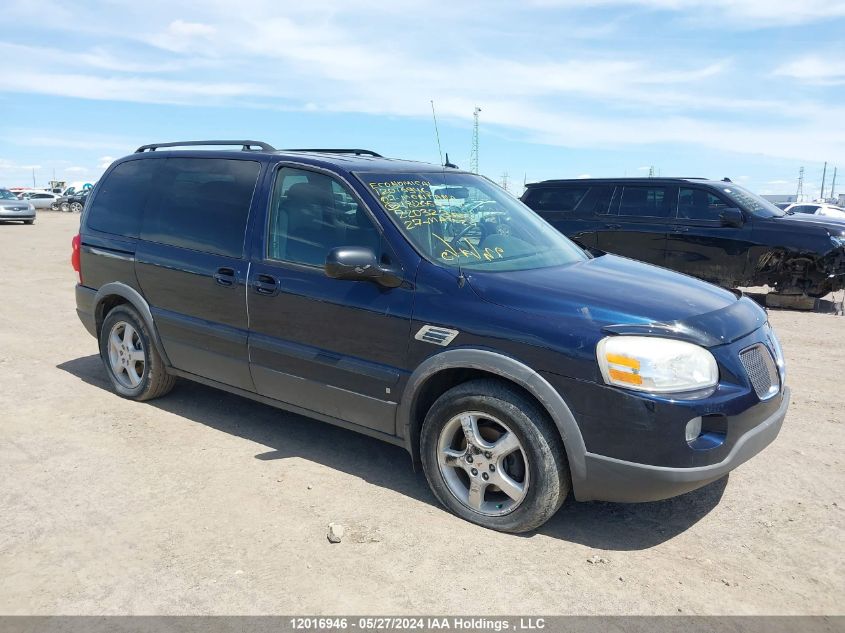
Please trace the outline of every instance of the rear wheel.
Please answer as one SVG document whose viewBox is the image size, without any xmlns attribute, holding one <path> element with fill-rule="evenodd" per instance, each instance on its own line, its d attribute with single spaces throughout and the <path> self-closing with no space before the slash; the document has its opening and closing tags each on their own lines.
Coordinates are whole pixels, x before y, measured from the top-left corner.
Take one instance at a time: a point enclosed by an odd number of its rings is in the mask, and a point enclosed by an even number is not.
<svg viewBox="0 0 845 633">
<path fill-rule="evenodd" d="M 75 212 L 81 212 L 83 207 L 81 206 L 83 205 L 77 202 L 73 202 L 70 206 L 70 211 Z"/>
<path fill-rule="evenodd" d="M 117 393 L 125 397 L 140 401 L 148 400 L 165 395 L 172 389 L 176 378 L 168 374 L 161 358 L 152 342 L 147 327 L 134 308 L 128 305 L 120 305 L 110 311 L 103 324 L 100 334 L 100 353 L 108 375 Z"/>
<path fill-rule="evenodd" d="M 508 385 L 494 380 L 473 380 L 445 392 L 429 410 L 422 428 L 420 442 L 422 464 L 429 484 L 440 502 L 458 516 L 485 527 L 506 532 L 525 532 L 539 527 L 557 511 L 569 492 L 570 480 L 563 444 L 557 431 L 545 412 L 536 403 Z"/>
</svg>

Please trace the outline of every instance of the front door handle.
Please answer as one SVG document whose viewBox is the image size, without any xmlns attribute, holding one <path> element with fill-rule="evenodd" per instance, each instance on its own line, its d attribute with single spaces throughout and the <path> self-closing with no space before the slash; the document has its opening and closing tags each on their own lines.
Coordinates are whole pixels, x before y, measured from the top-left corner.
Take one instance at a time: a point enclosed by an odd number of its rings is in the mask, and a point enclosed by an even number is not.
<svg viewBox="0 0 845 633">
<path fill-rule="evenodd" d="M 269 296 L 276 295 L 279 291 L 278 280 L 270 275 L 262 274 L 258 274 L 255 278 L 252 284 L 254 291 L 258 294 Z"/>
<path fill-rule="evenodd" d="M 217 284 L 227 287 L 234 287 L 237 281 L 236 272 L 233 268 L 223 267 L 218 269 L 213 276 Z"/>
<path fill-rule="evenodd" d="M 672 232 L 677 233 L 689 232 L 689 230 L 690 230 L 688 226 L 679 225 L 671 226 Z"/>
<path fill-rule="evenodd" d="M 622 228 L 621 224 L 606 224 L 605 223 L 604 228 L 611 230 L 619 230 Z"/>
</svg>

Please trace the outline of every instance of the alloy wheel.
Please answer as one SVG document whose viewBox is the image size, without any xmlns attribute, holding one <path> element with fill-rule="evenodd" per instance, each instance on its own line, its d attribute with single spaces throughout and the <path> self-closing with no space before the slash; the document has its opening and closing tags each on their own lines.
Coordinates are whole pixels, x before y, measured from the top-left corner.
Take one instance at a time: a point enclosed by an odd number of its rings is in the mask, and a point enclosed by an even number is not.
<svg viewBox="0 0 845 633">
<path fill-rule="evenodd" d="M 136 388 L 142 381 L 146 365 L 146 358 L 141 337 L 132 325 L 124 321 L 119 321 L 112 327 L 108 340 L 108 351 L 110 367 L 116 379 L 124 386 L 131 389 Z"/>
<path fill-rule="evenodd" d="M 500 420 L 488 414 L 476 411 L 467 411 L 454 416 L 444 426 L 439 436 L 437 457 L 440 472 L 450 492 L 467 508 L 486 516 L 499 516 L 514 511 L 526 497 L 529 484 L 529 472 L 526 452 L 518 438 L 510 428 Z"/>
</svg>

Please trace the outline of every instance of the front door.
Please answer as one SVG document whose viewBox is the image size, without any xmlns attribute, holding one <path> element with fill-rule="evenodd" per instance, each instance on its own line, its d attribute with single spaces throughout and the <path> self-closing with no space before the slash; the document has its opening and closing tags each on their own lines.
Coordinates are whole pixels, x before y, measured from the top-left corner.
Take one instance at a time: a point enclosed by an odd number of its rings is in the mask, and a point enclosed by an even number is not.
<svg viewBox="0 0 845 633">
<path fill-rule="evenodd" d="M 711 282 L 730 287 L 742 285 L 747 276 L 749 265 L 748 251 L 752 246 L 752 225 L 748 218 L 741 227 L 724 226 L 720 218 L 721 211 L 734 206 L 712 191 L 698 187 L 681 187 L 679 191 L 677 217 L 671 224 L 668 237 L 666 266 L 670 268 Z"/>
<path fill-rule="evenodd" d="M 674 213 L 674 198 L 678 188 L 668 185 L 625 185 L 614 199 L 612 213 L 604 217 L 605 223 L 603 229 L 598 233 L 597 245 L 600 250 L 661 266 L 665 265 L 666 244 L 668 225 Z"/>
<path fill-rule="evenodd" d="M 327 277 L 323 269 L 328 251 L 339 246 L 361 246 L 373 249 L 384 264 L 400 265 L 382 237 L 380 227 L 358 196 L 335 176 L 317 170 L 283 165 L 277 169 L 263 242 L 251 265 L 248 295 L 250 323 L 249 347 L 252 374 L 258 393 L 299 407 L 393 435 L 398 383 L 404 371 L 408 348 L 413 292 L 408 271 L 402 287 L 389 289 L 370 281 L 337 280 Z"/>
</svg>

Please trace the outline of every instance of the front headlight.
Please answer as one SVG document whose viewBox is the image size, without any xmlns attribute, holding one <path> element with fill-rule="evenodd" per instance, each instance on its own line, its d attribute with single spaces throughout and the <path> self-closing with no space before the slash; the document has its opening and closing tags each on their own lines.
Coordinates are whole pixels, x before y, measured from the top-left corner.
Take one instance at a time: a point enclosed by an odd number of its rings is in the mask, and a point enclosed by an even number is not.
<svg viewBox="0 0 845 633">
<path fill-rule="evenodd" d="M 718 382 L 718 368 L 714 356 L 702 347 L 682 341 L 655 337 L 637 336 L 611 336 L 601 340 L 597 347 L 597 358 L 604 379 L 607 384 L 650 393 L 663 394 L 700 391 L 714 387 Z"/>
<path fill-rule="evenodd" d="M 35 208 L 34 204 L 30 202 L 29 204 L 28 202 L 28 210 L 30 211 L 34 211 L 35 209 Z"/>
</svg>

